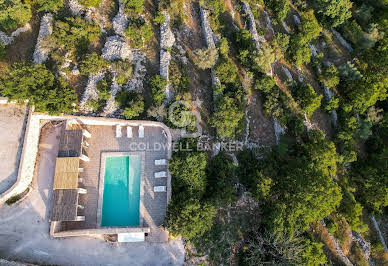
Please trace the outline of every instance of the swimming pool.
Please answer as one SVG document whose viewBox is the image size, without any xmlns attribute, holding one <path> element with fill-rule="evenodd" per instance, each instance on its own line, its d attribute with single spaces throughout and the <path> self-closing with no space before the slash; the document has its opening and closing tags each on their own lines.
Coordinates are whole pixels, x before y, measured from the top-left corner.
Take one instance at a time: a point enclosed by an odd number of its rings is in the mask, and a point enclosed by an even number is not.
<svg viewBox="0 0 388 266">
<path fill-rule="evenodd" d="M 104 185 L 102 205 L 101 226 L 139 226 L 139 214 L 140 194 L 141 172 L 141 157 L 133 154 L 128 156 L 110 156 L 105 158 L 105 166 Z"/>
</svg>

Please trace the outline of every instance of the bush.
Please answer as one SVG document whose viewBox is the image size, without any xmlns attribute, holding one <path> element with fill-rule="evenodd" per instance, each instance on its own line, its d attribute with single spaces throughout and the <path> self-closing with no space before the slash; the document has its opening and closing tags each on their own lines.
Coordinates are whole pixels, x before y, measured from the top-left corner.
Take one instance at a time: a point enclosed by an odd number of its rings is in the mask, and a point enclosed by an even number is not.
<svg viewBox="0 0 388 266">
<path fill-rule="evenodd" d="M 335 97 L 333 97 L 328 101 L 326 102 L 324 107 L 325 111 L 330 112 L 334 110 L 338 109 L 339 105 L 339 98 Z"/>
<path fill-rule="evenodd" d="M 101 4 L 101 0 L 78 0 L 80 4 L 86 7 L 97 7 Z"/>
<path fill-rule="evenodd" d="M 290 36 L 290 35 L 282 33 L 276 33 L 274 40 L 275 44 L 275 46 L 279 52 L 283 53 L 287 53 L 286 52 L 289 46 Z"/>
<path fill-rule="evenodd" d="M 319 79 L 323 84 L 329 88 L 335 88 L 339 83 L 339 79 L 338 72 L 337 68 L 333 65 L 329 67 L 324 67 L 321 74 L 320 73 Z"/>
<path fill-rule="evenodd" d="M 126 84 L 128 81 L 133 75 L 133 69 L 132 64 L 128 61 L 118 60 L 111 63 L 112 71 L 118 74 L 116 81 L 119 84 Z"/>
<path fill-rule="evenodd" d="M 322 14 L 322 22 L 326 24 L 329 27 L 336 27 L 340 25 L 349 19 L 353 15 L 351 14 L 352 2 L 349 0 L 316 0 L 316 5 L 318 12 L 318 14 Z"/>
<path fill-rule="evenodd" d="M 301 108 L 306 114 L 309 117 L 313 114 L 316 109 L 320 107 L 322 98 L 322 95 L 317 95 L 314 90 L 312 86 L 309 84 L 299 83 L 299 82 L 293 87 L 292 92 L 292 94 L 295 99 Z"/>
<path fill-rule="evenodd" d="M 121 114 L 127 119 L 131 119 L 140 115 L 144 112 L 144 101 L 142 97 L 134 91 L 129 91 L 123 90 L 116 94 L 116 95 L 115 99 L 122 109 L 124 109 Z"/>
<path fill-rule="evenodd" d="M 98 113 L 102 111 L 106 104 L 106 101 L 110 99 L 111 96 L 110 89 L 112 82 L 111 78 L 109 76 L 108 78 L 101 80 L 97 83 L 97 88 L 98 98 L 96 99 L 89 100 L 88 105 L 94 112 Z"/>
<path fill-rule="evenodd" d="M 213 221 L 216 214 L 216 210 L 215 207 L 207 203 L 202 203 L 196 199 L 190 199 L 183 203 L 172 202 L 169 206 L 168 211 L 167 222 L 167 226 L 170 232 L 175 236 L 180 235 L 185 238 L 190 239 L 201 236 L 212 227 Z"/>
<path fill-rule="evenodd" d="M 64 1 L 62 0 L 34 0 L 34 2 L 37 6 L 37 11 L 39 12 L 43 11 L 44 12 L 51 12 L 56 11 L 63 7 L 64 3 Z"/>
<path fill-rule="evenodd" d="M 229 48 L 230 50 L 228 40 L 224 37 L 222 38 L 221 38 L 217 45 L 217 47 L 221 56 L 225 58 L 227 58 L 229 53 Z"/>
<path fill-rule="evenodd" d="M 193 61 L 197 67 L 203 70 L 212 68 L 215 65 L 218 58 L 218 49 L 209 47 L 210 48 L 204 49 L 200 49 L 196 50 L 193 59 Z"/>
<path fill-rule="evenodd" d="M 31 18 L 31 12 L 30 5 L 26 4 L 20 0 L 0 0 L 0 29 L 5 31 L 12 30 L 16 28 L 21 25 L 28 23 Z"/>
<path fill-rule="evenodd" d="M 219 153 L 219 154 L 211 159 L 208 165 L 207 170 L 207 190 L 206 194 L 208 197 L 218 199 L 222 202 L 226 203 L 230 203 L 234 201 L 236 197 L 236 191 L 233 186 L 237 181 L 235 178 L 235 169 L 236 167 L 231 157 L 223 153 Z"/>
<path fill-rule="evenodd" d="M 138 18 L 141 14 L 143 11 L 143 6 L 144 0 L 124 0 L 125 9 L 125 13 L 132 18 Z"/>
<path fill-rule="evenodd" d="M 184 193 L 186 198 L 195 198 L 200 199 L 204 195 L 206 188 L 206 174 L 205 170 L 207 166 L 207 155 L 203 152 L 181 152 L 184 154 L 175 154 L 172 158 L 169 163 L 169 169 L 173 177 L 172 182 L 173 193 L 177 194 Z"/>
<path fill-rule="evenodd" d="M 59 62 L 63 62 L 65 54 L 70 53 L 78 52 L 80 54 L 85 54 L 88 49 L 90 42 L 97 40 L 99 38 L 101 31 L 97 25 L 90 23 L 79 17 L 67 17 L 62 20 L 55 20 L 53 27 L 53 32 L 51 36 L 44 42 L 49 46 L 51 46 L 54 50 L 50 57 Z"/>
<path fill-rule="evenodd" d="M 76 104 L 77 100 L 76 94 L 62 78 L 56 79 L 54 75 L 47 69 L 45 65 L 34 65 L 25 61 L 24 63 L 16 63 L 8 68 L 0 79 L 0 91 L 1 95 L 17 102 L 22 103 L 26 100 L 28 100 L 30 105 L 34 105 L 37 112 L 47 112 L 51 114 L 68 113 L 72 113 L 73 109 L 73 104 Z"/>
<path fill-rule="evenodd" d="M 234 139 L 238 130 L 240 124 L 244 116 L 244 114 L 238 103 L 235 99 L 226 96 L 217 98 L 215 105 L 216 105 L 216 110 L 213 115 L 211 122 L 212 126 L 217 129 L 217 135 L 222 138 Z"/>
<path fill-rule="evenodd" d="M 129 38 L 131 47 L 139 49 L 139 48 L 143 48 L 146 43 L 150 41 L 153 36 L 153 33 L 151 25 L 147 23 L 143 23 L 142 21 L 138 20 L 134 20 L 133 22 L 129 24 L 127 29 L 125 31 L 125 35 Z"/>
<path fill-rule="evenodd" d="M 157 12 L 157 13 L 154 18 L 153 20 L 154 24 L 159 25 L 163 24 L 165 20 L 165 19 L 164 15 L 160 12 Z"/>
<path fill-rule="evenodd" d="M 230 58 L 223 58 L 221 59 L 220 59 L 216 66 L 214 70 L 215 76 L 219 79 L 221 83 L 235 83 L 238 77 L 238 71 L 237 67 L 234 63 Z"/>
<path fill-rule="evenodd" d="M 183 66 L 180 62 L 176 62 L 174 60 L 170 62 L 169 71 L 169 81 L 171 85 L 175 92 L 180 93 L 187 93 L 189 90 L 189 76 L 185 73 L 187 72 L 184 65 Z"/>
<path fill-rule="evenodd" d="M 280 22 L 285 19 L 290 9 L 289 2 L 286 0 L 264 0 L 266 6 L 267 6 L 271 9 L 275 16 L 278 22 Z"/>
<path fill-rule="evenodd" d="M 275 54 L 273 53 L 273 49 L 268 45 L 262 45 L 257 51 L 253 59 L 254 64 L 252 67 L 257 70 L 263 73 L 268 73 L 272 68 L 272 64 L 275 60 Z"/>
<path fill-rule="evenodd" d="M 158 75 L 156 75 L 152 77 L 149 82 L 152 92 L 152 98 L 153 104 L 157 106 L 161 105 L 164 101 L 166 96 L 165 95 L 165 87 L 166 87 L 168 83 L 165 79 Z"/>
<path fill-rule="evenodd" d="M 83 75 L 87 76 L 89 75 L 98 73 L 101 69 L 105 68 L 108 64 L 105 60 L 105 59 L 95 53 L 91 53 L 93 54 L 87 54 L 81 62 L 80 65 L 80 73 Z"/>
</svg>

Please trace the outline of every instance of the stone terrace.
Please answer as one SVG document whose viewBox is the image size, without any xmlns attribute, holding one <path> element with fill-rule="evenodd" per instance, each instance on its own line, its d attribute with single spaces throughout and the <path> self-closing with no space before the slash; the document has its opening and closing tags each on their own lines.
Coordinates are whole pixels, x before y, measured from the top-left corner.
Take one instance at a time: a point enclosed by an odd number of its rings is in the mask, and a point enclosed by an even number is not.
<svg viewBox="0 0 388 266">
<path fill-rule="evenodd" d="M 148 143 L 149 147 L 154 147 L 154 143 L 158 143 L 167 146 L 167 139 L 162 133 L 163 128 L 157 127 L 144 126 L 145 135 L 143 139 L 138 139 L 138 127 L 132 127 L 133 133 L 133 138 L 129 139 L 126 136 L 126 127 L 122 127 L 122 138 L 115 138 L 115 126 L 85 126 L 92 136 L 90 139 L 86 139 L 89 144 L 87 151 L 90 161 L 86 162 L 81 161 L 80 167 L 84 168 L 84 172 L 79 174 L 83 180 L 83 185 L 87 190 L 87 194 L 80 197 L 80 204 L 85 206 L 83 213 L 85 216 L 85 222 L 66 222 L 66 230 L 98 228 L 97 222 L 98 196 L 99 187 L 98 187 L 100 175 L 101 152 L 125 152 L 144 151 L 144 148 L 138 143 Z M 149 226 L 153 230 L 160 231 L 156 228 L 163 223 L 166 214 L 167 204 L 167 193 L 153 193 L 153 186 L 167 186 L 167 178 L 154 179 L 154 172 L 163 171 L 167 171 L 167 166 L 154 166 L 154 160 L 159 159 L 167 159 L 167 149 L 153 150 L 152 148 L 145 151 L 145 170 L 143 178 L 144 182 L 144 196 L 143 201 L 144 207 L 143 212 L 144 224 L 139 226 Z M 137 145 L 132 144 L 134 141 Z"/>
</svg>

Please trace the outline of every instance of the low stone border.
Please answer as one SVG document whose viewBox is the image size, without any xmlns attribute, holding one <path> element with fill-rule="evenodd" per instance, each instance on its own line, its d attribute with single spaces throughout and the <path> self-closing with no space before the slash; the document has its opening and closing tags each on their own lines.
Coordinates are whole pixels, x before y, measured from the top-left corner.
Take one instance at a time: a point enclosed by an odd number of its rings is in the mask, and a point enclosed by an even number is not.
<svg viewBox="0 0 388 266">
<path fill-rule="evenodd" d="M 145 152 L 102 152 L 101 157 L 100 163 L 101 163 L 100 167 L 99 188 L 98 194 L 99 194 L 98 200 L 97 219 L 97 228 L 107 228 L 101 226 L 102 212 L 103 195 L 104 189 L 105 174 L 106 158 L 109 157 L 132 156 L 140 156 L 141 160 L 140 187 L 140 191 L 139 214 L 139 227 L 143 227 L 144 215 L 144 188 L 145 182 L 144 184 L 145 162 Z"/>
</svg>

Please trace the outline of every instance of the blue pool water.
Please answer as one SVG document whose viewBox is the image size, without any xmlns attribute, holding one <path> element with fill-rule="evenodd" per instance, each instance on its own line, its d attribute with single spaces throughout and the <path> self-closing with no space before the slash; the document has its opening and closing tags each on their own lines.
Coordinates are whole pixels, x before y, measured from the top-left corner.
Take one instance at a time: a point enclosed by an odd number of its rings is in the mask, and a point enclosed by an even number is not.
<svg viewBox="0 0 388 266">
<path fill-rule="evenodd" d="M 139 156 L 129 156 L 106 157 L 105 168 L 104 184 L 101 226 L 138 226 L 139 224 L 140 183 L 141 175 L 141 161 Z"/>
</svg>

